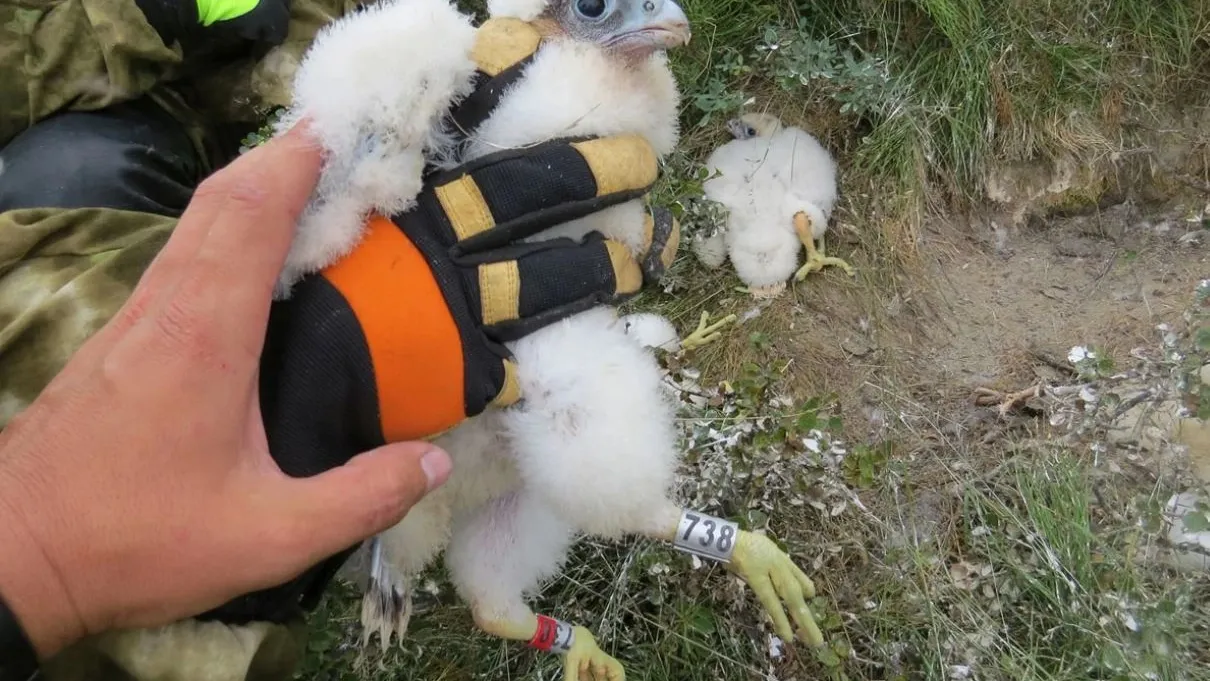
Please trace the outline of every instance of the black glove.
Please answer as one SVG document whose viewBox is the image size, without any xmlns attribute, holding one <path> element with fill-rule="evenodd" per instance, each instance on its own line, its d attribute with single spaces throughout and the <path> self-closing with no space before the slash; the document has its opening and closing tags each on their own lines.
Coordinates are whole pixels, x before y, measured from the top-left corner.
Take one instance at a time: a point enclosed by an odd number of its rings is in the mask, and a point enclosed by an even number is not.
<svg viewBox="0 0 1210 681">
<path fill-rule="evenodd" d="M 136 0 L 137 5 L 167 46 L 179 42 L 185 55 L 189 57 L 228 55 L 246 52 L 260 53 L 283 42 L 287 35 L 290 16 L 290 0 Z"/>
<path fill-rule="evenodd" d="M 506 406 L 521 399 L 514 367 L 504 343 L 601 303 L 617 303 L 663 275 L 679 245 L 679 228 L 669 212 L 657 209 L 646 214 L 646 247 L 634 258 L 625 247 L 594 233 L 579 242 L 566 238 L 521 244 L 523 238 L 556 225 L 647 194 L 658 176 L 657 158 L 649 144 L 636 134 L 602 138 L 558 140 L 517 150 L 503 151 L 446 172 L 431 172 L 413 210 L 400 215 L 371 217 L 364 237 L 354 251 L 322 272 L 304 278 L 293 286 L 290 299 L 273 303 L 261 366 L 260 399 L 270 451 L 282 470 L 292 476 L 311 476 L 345 463 L 351 457 L 389 442 L 431 438 L 492 406 Z M 286 584 L 243 596 L 201 617 L 229 622 L 290 621 L 315 606 L 333 575 L 356 547 L 351 547 Z M 476 92 L 450 114 L 468 130 L 483 121 L 518 68 L 537 47 L 538 41 L 511 26 L 506 33 L 485 30 L 499 25 L 490 22 L 479 31 L 493 49 L 475 52 L 493 63 L 479 69 Z"/>
</svg>

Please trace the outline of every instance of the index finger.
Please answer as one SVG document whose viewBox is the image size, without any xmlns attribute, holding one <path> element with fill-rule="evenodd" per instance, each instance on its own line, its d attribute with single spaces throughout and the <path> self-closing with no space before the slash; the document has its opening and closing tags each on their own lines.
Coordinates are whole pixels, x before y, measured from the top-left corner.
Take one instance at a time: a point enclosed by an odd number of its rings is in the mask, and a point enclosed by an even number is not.
<svg viewBox="0 0 1210 681">
<path fill-rule="evenodd" d="M 321 167 L 321 147 L 304 122 L 239 158 L 223 170 L 230 187 L 201 245 L 196 262 L 222 281 L 241 282 L 242 286 L 224 287 L 232 290 L 248 287 L 270 292 L 278 276 L 295 233 L 298 220 L 318 180 Z"/>
<path fill-rule="evenodd" d="M 218 336 L 259 348 L 274 288 L 296 230 L 298 219 L 318 180 L 321 164 L 320 146 L 301 125 L 242 156 L 211 178 L 220 186 L 217 209 L 198 219 L 208 219 L 211 224 L 191 226 L 207 228 L 195 257 L 185 265 L 177 289 L 172 294 L 178 314 L 193 318 L 173 320 L 182 324 L 209 327 Z M 193 216 L 182 218 L 182 225 Z"/>
</svg>

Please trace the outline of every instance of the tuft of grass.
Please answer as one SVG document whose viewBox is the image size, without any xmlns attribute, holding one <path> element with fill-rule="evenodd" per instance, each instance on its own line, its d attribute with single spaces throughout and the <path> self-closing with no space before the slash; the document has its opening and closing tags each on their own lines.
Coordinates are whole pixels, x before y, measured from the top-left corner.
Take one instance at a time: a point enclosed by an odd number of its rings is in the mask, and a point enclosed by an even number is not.
<svg viewBox="0 0 1210 681">
<path fill-rule="evenodd" d="M 896 200 L 898 213 L 965 205 L 980 196 L 982 180 L 991 163 L 1071 154 L 1092 159 L 1120 149 L 1132 126 L 1157 110 L 1203 100 L 1210 73 L 1210 5 L 1182 0 L 1076 0 L 1060 3 L 1039 0 L 989 4 L 980 0 L 837 0 L 826 3 L 706 1 L 687 3 L 698 30 L 692 45 L 672 58 L 688 96 L 683 118 L 690 148 L 709 145 L 720 139 L 711 124 L 745 106 L 775 111 L 822 136 L 845 161 L 849 189 L 876 188 L 878 201 Z"/>
<path fill-rule="evenodd" d="M 850 630 L 861 638 L 855 647 L 876 664 L 862 676 L 887 678 L 1010 679 L 1057 681 L 1100 679 L 1210 679 L 1204 653 L 1210 640 L 1210 611 L 1205 580 L 1176 578 L 1164 569 L 1137 561 L 1140 544 L 1146 541 L 1137 525 L 1098 505 L 1090 466 L 1069 450 L 1059 448 L 1011 463 L 989 480 L 962 483 L 952 531 L 888 552 L 883 562 L 862 575 L 868 610 Z"/>
</svg>

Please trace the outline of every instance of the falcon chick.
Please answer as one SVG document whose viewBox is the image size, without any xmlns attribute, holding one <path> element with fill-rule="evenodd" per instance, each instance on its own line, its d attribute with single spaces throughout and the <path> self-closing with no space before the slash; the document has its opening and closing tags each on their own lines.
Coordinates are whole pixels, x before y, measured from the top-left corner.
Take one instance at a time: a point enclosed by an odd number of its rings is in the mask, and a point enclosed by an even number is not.
<svg viewBox="0 0 1210 681">
<path fill-rule="evenodd" d="M 652 348 L 632 336 L 613 308 L 603 306 L 582 312 L 507 345 L 515 357 L 522 400 L 510 408 L 486 411 L 434 440 L 455 460 L 451 477 L 395 526 L 369 542 L 362 618 L 367 634 L 377 631 L 383 643 L 407 631 L 413 577 L 443 551 L 453 581 L 482 631 L 564 654 L 565 680 L 618 681 L 625 676 L 620 662 L 601 650 L 587 628 L 539 616 L 527 606 L 525 597 L 558 571 L 579 534 L 613 538 L 630 534 L 715 547 L 730 570 L 752 585 L 782 638 L 800 637 L 815 645 L 822 639 L 806 604 L 815 586 L 772 541 L 717 519 L 683 510 L 669 495 L 679 458 L 675 413 Z M 293 105 L 278 125 L 284 131 L 305 117 L 323 149 L 322 174 L 303 214 L 277 286 L 276 297 L 286 297 L 296 280 L 335 261 L 358 244 L 367 214 L 404 212 L 415 203 L 426 164 L 452 166 L 495 152 L 564 137 L 636 134 L 645 137 L 659 159 L 670 153 L 678 141 L 679 94 L 664 51 L 689 40 L 688 19 L 673 0 L 491 0 L 492 18 L 516 18 L 505 31 L 539 30 L 541 47 L 465 144 L 453 142 L 445 114 L 472 89 L 476 28 L 446 0 L 384 0 L 330 23 L 313 42 L 296 75 Z M 231 628 L 186 621 L 160 628 L 117 632 L 106 644 L 113 659 L 136 678 L 241 679 L 254 661 L 260 623 Z M 635 259 L 647 249 L 649 214 L 640 198 L 567 223 L 530 238 L 581 237 L 595 230 L 624 245 Z"/>
<path fill-rule="evenodd" d="M 563 654 L 566 679 L 618 680 L 625 676 L 619 661 L 602 651 L 587 628 L 541 617 L 526 605 L 526 595 L 557 573 L 578 534 L 615 538 L 638 533 L 670 541 L 678 538 L 684 511 L 669 495 L 679 458 L 674 406 L 664 390 L 660 368 L 650 347 L 636 341 L 611 307 L 599 307 L 575 315 L 507 345 L 515 356 L 522 400 L 514 406 L 475 416 L 433 441 L 451 454 L 455 465 L 447 483 L 417 504 L 401 522 L 370 542 L 362 617 L 367 636 L 376 631 L 383 645 L 407 630 L 413 580 L 442 550 L 457 592 L 470 606 L 477 627 L 498 637 L 535 644 L 549 631 Z M 466 144 L 444 145 L 440 118 L 426 105 L 409 102 L 405 118 L 367 116 L 358 103 L 345 115 L 325 119 L 321 136 L 334 161 L 299 231 L 310 232 L 290 255 L 281 288 L 285 293 L 295 277 L 326 264 L 355 245 L 364 212 L 405 208 L 414 196 L 394 171 L 433 162 L 445 168 L 492 153 L 561 137 L 641 134 L 661 159 L 678 143 L 679 94 L 664 51 L 689 40 L 689 23 L 673 0 L 498 0 L 487 3 L 493 19 L 511 17 L 538 28 L 543 42 L 519 78 L 504 93 L 492 114 L 473 131 Z M 341 99 L 318 88 L 320 79 L 362 70 L 376 71 L 353 91 L 339 85 L 348 102 L 404 102 L 407 89 L 393 69 L 414 64 L 409 38 L 424 39 L 436 32 L 403 16 L 420 5 L 446 6 L 443 0 L 401 0 L 383 5 L 380 15 L 353 14 L 315 43 L 299 72 L 299 95 L 293 118 L 336 112 Z M 803 638 L 815 644 L 821 638 L 805 604 L 815 587 L 787 556 L 766 538 L 706 519 L 697 531 L 731 551 L 729 567 L 755 587 L 783 638 L 795 635 L 780 602 L 785 600 Z M 640 198 L 537 234 L 530 239 L 579 238 L 595 230 L 627 247 L 636 259 L 646 247 L 647 211 Z M 431 75 L 428 85 L 455 99 L 465 89 L 459 80 Z M 469 69 L 457 56 L 443 56 L 447 69 Z M 441 36 L 444 49 L 468 54 Z"/>
<path fill-rule="evenodd" d="M 705 197 L 721 204 L 728 212 L 727 229 L 695 247 L 701 261 L 709 267 L 722 265 L 724 251 L 754 297 L 767 298 L 782 294 L 791 275 L 799 282 L 811 272 L 832 264 L 853 277 L 853 268 L 841 258 L 825 256 L 824 237 L 837 196 L 836 164 L 829 153 L 815 138 L 800 128 L 784 126 L 776 116 L 757 112 L 728 121 L 727 127 L 734 139 L 718 147 L 705 162 L 712 176 L 703 186 Z M 798 267 L 798 250 L 805 246 L 807 253 L 806 263 Z"/>
</svg>

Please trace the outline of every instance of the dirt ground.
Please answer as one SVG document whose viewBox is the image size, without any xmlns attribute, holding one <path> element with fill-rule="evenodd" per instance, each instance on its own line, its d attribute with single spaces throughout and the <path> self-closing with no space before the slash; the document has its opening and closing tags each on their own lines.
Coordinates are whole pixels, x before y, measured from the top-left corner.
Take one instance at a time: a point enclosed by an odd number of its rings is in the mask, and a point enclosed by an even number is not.
<svg viewBox="0 0 1210 681">
<path fill-rule="evenodd" d="M 1158 324 L 1177 322 L 1199 280 L 1210 277 L 1210 197 L 1195 195 L 1163 204 L 1141 207 L 1126 203 L 1071 216 L 1034 219 L 1018 228 L 1003 229 L 995 220 L 980 218 L 936 226 L 923 235 L 915 276 L 886 276 L 851 246 L 861 240 L 840 216 L 828 239 L 860 270 L 857 279 L 849 280 L 836 269 L 814 274 L 770 303 L 760 304 L 716 281 L 702 287 L 725 292 L 675 315 L 683 334 L 692 329 L 702 309 L 715 316 L 735 312 L 740 321 L 717 342 L 698 350 L 698 364 L 720 379 L 737 376 L 741 362 L 754 360 L 753 338 L 763 336 L 771 346 L 764 358 L 790 377 L 791 391 L 803 397 L 833 393 L 840 401 L 849 437 L 871 441 L 890 425 L 889 409 L 931 412 L 934 417 L 960 424 L 984 417 L 989 410 L 972 406 L 973 392 L 981 386 L 1010 392 L 1053 377 L 1034 350 L 1064 362 L 1072 346 L 1096 348 L 1109 357 L 1126 358 L 1133 348 L 1156 344 Z"/>
<path fill-rule="evenodd" d="M 1035 379 L 1035 367 L 1025 359 L 1031 346 L 1063 359 L 1072 346 L 1095 346 L 1111 357 L 1123 357 L 1133 348 L 1155 342 L 1157 324 L 1172 322 L 1186 307 L 1197 282 L 1210 275 L 1210 234 L 1197 213 L 1191 219 L 1183 207 L 1147 212 L 1127 203 L 1090 214 L 1036 222 L 1009 235 L 988 224 L 966 249 L 935 261 L 930 269 L 937 288 L 942 326 L 917 354 L 918 362 L 939 384 L 967 391 L 981 385 L 1014 390 Z"/>
</svg>

